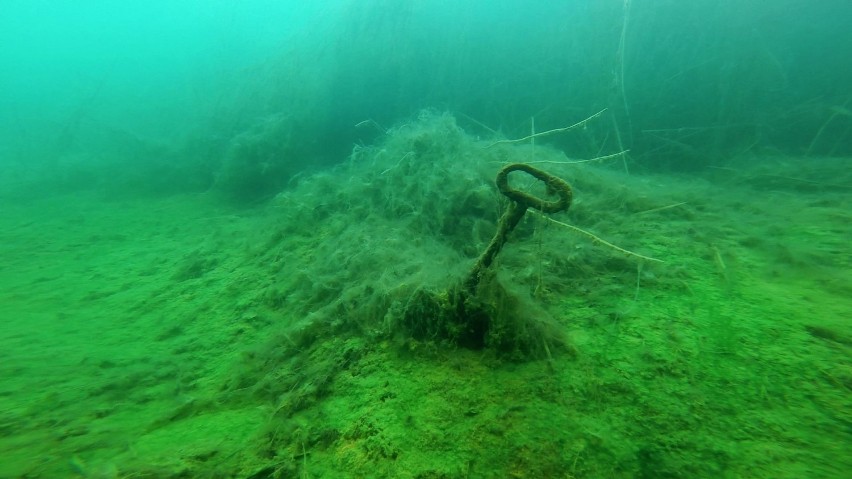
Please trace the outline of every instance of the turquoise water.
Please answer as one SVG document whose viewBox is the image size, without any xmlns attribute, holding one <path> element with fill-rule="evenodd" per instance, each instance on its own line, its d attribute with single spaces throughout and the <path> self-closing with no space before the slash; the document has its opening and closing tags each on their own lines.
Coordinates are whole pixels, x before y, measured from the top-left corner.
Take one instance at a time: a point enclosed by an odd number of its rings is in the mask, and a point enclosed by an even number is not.
<svg viewBox="0 0 852 479">
<path fill-rule="evenodd" d="M 852 251 L 852 168 L 852 75 L 849 1 L 685 2 L 652 1 L 542 2 L 282 2 L 243 2 L 5 2 L 0 20 L 0 388 L 0 477 L 493 478 L 843 477 L 852 466 L 852 327 Z M 485 268 L 476 268 L 512 203 L 494 184 L 502 167 L 526 163 L 570 184 L 572 200 L 567 212 L 540 213 L 530 206 Z M 510 188 L 552 201 L 555 187 L 517 170 L 508 177 Z"/>
</svg>

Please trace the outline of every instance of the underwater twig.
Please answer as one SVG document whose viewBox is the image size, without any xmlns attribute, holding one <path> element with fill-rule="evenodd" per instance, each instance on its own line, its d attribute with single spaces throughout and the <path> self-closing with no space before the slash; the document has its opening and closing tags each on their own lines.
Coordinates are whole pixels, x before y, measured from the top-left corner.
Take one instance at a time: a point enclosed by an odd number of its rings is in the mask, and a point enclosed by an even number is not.
<svg viewBox="0 0 852 479">
<path fill-rule="evenodd" d="M 396 168 L 402 163 L 405 159 L 414 154 L 413 152 L 408 152 L 393 166 L 386 169 L 381 172 L 380 175 L 383 175 Z"/>
<path fill-rule="evenodd" d="M 375 121 L 371 119 L 367 119 L 356 124 L 354 128 L 359 128 L 367 125 L 371 125 L 375 127 L 380 130 L 383 134 L 387 134 L 387 130 Z"/>
<path fill-rule="evenodd" d="M 687 202 L 681 202 L 673 204 L 656 208 L 654 208 L 633 213 L 635 215 L 644 214 L 654 212 L 656 212 L 668 209 L 673 208 L 687 204 Z"/>
<path fill-rule="evenodd" d="M 743 180 L 752 180 L 756 178 L 764 178 L 777 179 L 823 187 L 842 189 L 852 189 L 852 185 L 845 185 L 837 183 L 828 183 L 802 178 L 778 175 L 766 174 L 757 174 L 753 175 L 744 175 Z M 737 174 L 741 174 L 740 170 L 730 167 L 712 166 L 708 166 L 708 168 L 733 172 Z"/>
<path fill-rule="evenodd" d="M 623 5 L 623 15 L 622 28 L 619 43 L 618 59 L 619 63 L 619 75 L 618 82 L 622 100 L 628 122 L 630 117 L 630 112 L 626 95 L 624 83 L 625 64 L 624 60 L 626 49 L 626 39 L 628 27 L 630 6 L 630 0 L 624 0 Z M 618 135 L 618 130 L 616 126 L 616 132 Z"/>
<path fill-rule="evenodd" d="M 455 114 L 464 118 L 482 128 L 489 131 L 492 134 L 496 135 L 499 133 L 490 127 L 479 121 L 461 112 L 455 112 Z"/>
<path fill-rule="evenodd" d="M 569 126 L 546 131 L 529 135 L 520 139 L 504 140 L 499 140 L 485 146 L 485 148 L 489 148 L 498 144 L 502 144 L 517 143 L 552 134 L 571 130 L 583 126 L 587 123 L 603 114 L 607 110 L 606 108 L 598 112 L 581 121 Z"/>
<path fill-rule="evenodd" d="M 566 161 L 542 160 L 538 161 L 534 161 L 526 162 L 529 164 L 554 164 L 569 165 L 586 163 L 609 160 L 610 159 L 615 158 L 621 155 L 624 155 L 631 150 L 628 149 L 612 154 L 593 158 L 584 160 Z"/>
<path fill-rule="evenodd" d="M 845 107 L 849 103 L 849 99 L 841 106 L 834 106 L 829 109 L 832 113 L 819 129 L 814 137 L 811 141 L 805 153 L 806 158 L 807 157 L 811 156 L 813 150 L 818 141 L 829 124 L 838 116 L 843 116 L 852 117 L 852 111 L 851 111 Z"/>
<path fill-rule="evenodd" d="M 630 151 L 624 148 L 618 124 L 614 114 L 610 116 L 611 118 L 618 146 L 621 151 L 621 156 L 624 169 L 626 174 L 629 176 L 629 169 L 627 163 L 627 157 L 626 152 Z M 625 101 L 625 109 L 626 107 L 626 99 Z M 629 123 L 629 116 L 628 121 Z"/>
<path fill-rule="evenodd" d="M 531 211 L 534 213 L 549 221 L 566 227 L 591 239 L 595 244 L 600 243 L 623 254 L 636 258 L 640 260 L 664 263 L 664 261 L 659 259 L 653 258 L 630 251 L 615 245 L 593 234 L 578 227 L 553 219 L 534 211 Z"/>
</svg>

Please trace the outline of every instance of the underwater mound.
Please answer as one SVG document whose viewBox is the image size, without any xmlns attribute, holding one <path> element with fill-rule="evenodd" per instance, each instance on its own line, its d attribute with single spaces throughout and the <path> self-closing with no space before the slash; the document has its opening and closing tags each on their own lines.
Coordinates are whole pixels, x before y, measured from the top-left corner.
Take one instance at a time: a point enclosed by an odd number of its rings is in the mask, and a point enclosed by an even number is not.
<svg viewBox="0 0 852 479">
<path fill-rule="evenodd" d="M 571 162 L 560 152 L 548 148 L 478 140 L 463 132 L 452 115 L 425 111 L 414 121 L 391 129 L 377 146 L 356 147 L 346 163 L 330 170 L 309 175 L 276 196 L 269 205 L 268 239 L 250 253 L 251 261 L 267 272 L 249 287 L 269 318 L 283 317 L 267 344 L 255 349 L 230 389 L 250 388 L 275 399 L 288 387 L 277 372 L 296 369 L 295 363 L 325 364 L 327 378 L 373 344 L 391 344 L 401 353 L 450 352 L 460 347 L 482 352 L 488 357 L 507 361 L 550 360 L 556 355 L 575 353 L 565 328 L 573 319 L 565 313 L 564 298 L 586 293 L 590 275 L 622 276 L 626 285 L 635 286 L 638 264 L 652 259 L 612 246 L 590 253 L 586 247 L 600 238 L 553 224 L 578 221 L 588 227 L 606 223 L 615 202 L 624 207 L 623 175 L 606 169 L 590 170 L 588 164 Z M 482 268 L 481 259 L 514 202 L 500 193 L 494 179 L 503 167 L 530 161 L 577 185 L 583 193 L 574 211 L 520 215 L 515 230 L 505 232 L 503 249 Z M 513 189 L 543 199 L 555 199 L 551 185 L 518 171 L 508 180 Z M 648 236 L 641 240 L 644 251 L 661 250 L 660 239 Z M 651 209 L 656 204 L 635 199 L 632 208 Z M 587 191 L 607 191 L 597 199 L 584 197 Z"/>
<path fill-rule="evenodd" d="M 552 349 L 571 349 L 554 316 L 547 308 L 548 296 L 570 294 L 572 277 L 577 275 L 566 263 L 550 269 L 542 264 L 576 238 L 533 214 L 522 219 L 516 230 L 509 233 L 506 248 L 482 274 L 481 286 L 469 299 L 469 314 L 457 315 L 459 285 L 470 275 L 476 258 L 485 250 L 497 230 L 501 214 L 513 203 L 497 191 L 494 178 L 502 166 L 531 159 L 528 149 L 479 141 L 465 134 L 451 115 L 424 112 L 417 121 L 392 129 L 380 145 L 356 148 L 344 166 L 305 178 L 298 185 L 279 194 L 270 205 L 277 220 L 268 227 L 274 232 L 255 260 L 269 265 L 270 273 L 263 300 L 269 308 L 304 315 L 286 334 L 310 337 L 296 341 L 298 345 L 324 335 L 355 334 L 404 342 L 430 342 L 488 350 L 500 357 L 518 360 L 545 357 Z M 545 184 L 529 176 L 519 176 L 511 181 L 543 198 L 551 197 Z M 555 159 L 550 169 L 570 175 L 562 154 L 539 146 L 535 159 Z M 634 273 L 636 262 L 624 261 L 622 267 Z M 472 318 L 487 311 L 487 320 Z"/>
</svg>

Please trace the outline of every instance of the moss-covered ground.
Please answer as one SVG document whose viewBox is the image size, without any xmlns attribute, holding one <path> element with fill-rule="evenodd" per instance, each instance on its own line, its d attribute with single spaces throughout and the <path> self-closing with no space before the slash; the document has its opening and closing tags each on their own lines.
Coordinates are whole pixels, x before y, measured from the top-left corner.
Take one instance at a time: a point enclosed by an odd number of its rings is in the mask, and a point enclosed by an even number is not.
<svg viewBox="0 0 852 479">
<path fill-rule="evenodd" d="M 230 206 L 214 193 L 134 198 L 93 189 L 52 195 L 38 190 L 3 196 L 0 224 L 0 478 L 180 478 L 187 477 L 288 478 L 841 478 L 852 469 L 852 179 L 846 160 L 755 157 L 689 175 L 626 175 L 619 162 L 569 164 L 562 153 L 540 145 L 490 144 L 465 134 L 449 116 L 430 115 L 390 131 L 379 145 L 358 148 L 342 166 L 297 178 L 273 200 L 255 207 Z M 517 229 L 492 268 L 521 320 L 547 324 L 560 339 L 530 355 L 460 348 L 439 339 L 409 337 L 402 321 L 417 290 L 439 296 L 464 276 L 491 237 L 503 207 L 492 180 L 502 163 L 546 160 L 538 166 L 564 178 L 574 187 L 575 205 L 554 217 L 629 250 L 664 262 L 639 261 L 530 213 Z"/>
</svg>

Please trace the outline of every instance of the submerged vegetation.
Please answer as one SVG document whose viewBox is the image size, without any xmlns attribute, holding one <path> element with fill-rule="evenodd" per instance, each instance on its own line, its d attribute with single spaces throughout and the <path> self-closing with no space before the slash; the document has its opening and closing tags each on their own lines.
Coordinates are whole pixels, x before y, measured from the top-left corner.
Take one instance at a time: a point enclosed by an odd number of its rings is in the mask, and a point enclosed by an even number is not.
<svg viewBox="0 0 852 479">
<path fill-rule="evenodd" d="M 844 274 L 850 260 L 842 239 L 849 237 L 848 168 L 828 159 L 802 177 L 793 159 L 758 159 L 751 168 L 714 170 L 711 178 L 626 175 L 617 155 L 581 163 L 548 146 L 474 139 L 449 114 L 426 113 L 392 129 L 375 145 L 357 147 L 343 165 L 295 177 L 272 200 L 250 209 L 226 207 L 219 192 L 99 206 L 70 236 L 49 236 L 78 220 L 73 212 L 50 219 L 41 230 L 24 227 L 35 211 L 21 204 L 4 219 L 4 257 L 20 252 L 3 281 L 5 317 L 21 316 L 28 302 L 63 295 L 63 315 L 99 333 L 84 349 L 73 350 L 73 331 L 47 333 L 52 316 L 31 320 L 8 340 L 13 359 L 4 363 L 3 424 L 6 476 L 159 477 L 698 477 L 733 475 L 835 477 L 848 468 L 846 418 L 852 373 L 848 368 L 850 285 Z M 505 164 L 532 163 L 569 182 L 575 194 L 568 212 L 524 215 L 465 304 L 488 315 L 487 331 L 473 341 L 458 329 L 452 300 L 493 237 L 508 203 L 493 181 Z M 25 360 L 24 348 L 48 343 L 63 336 L 70 351 L 52 367 L 65 372 L 64 387 L 43 387 L 43 359 Z M 63 250 L 78 249 L 79 258 L 43 271 L 23 259 L 31 233 Z M 549 199 L 544 182 L 513 174 L 512 187 Z M 79 193 L 72 208 L 89 209 L 89 196 Z M 86 290 L 66 277 L 89 273 Z M 107 224 L 127 234 L 98 238 Z M 50 215 L 52 199 L 43 199 L 37 208 Z M 125 337 L 145 331 L 127 350 Z"/>
</svg>

